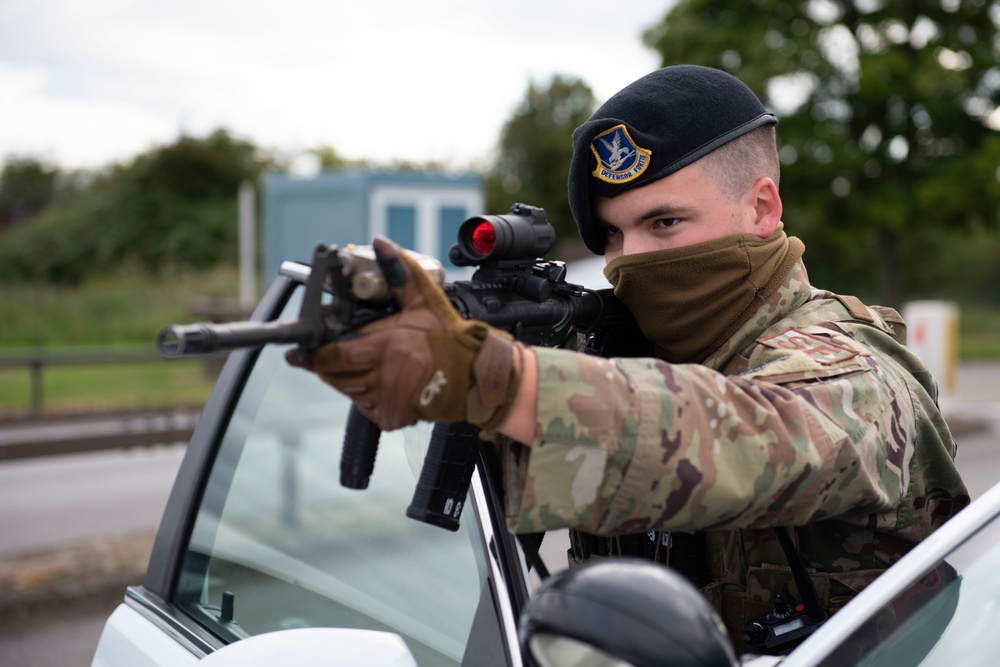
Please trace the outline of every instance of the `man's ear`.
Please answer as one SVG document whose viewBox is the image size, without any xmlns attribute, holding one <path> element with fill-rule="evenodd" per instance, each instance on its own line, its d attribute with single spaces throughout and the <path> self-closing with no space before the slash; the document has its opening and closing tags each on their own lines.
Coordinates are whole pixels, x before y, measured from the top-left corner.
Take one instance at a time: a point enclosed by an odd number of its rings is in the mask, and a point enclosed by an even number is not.
<svg viewBox="0 0 1000 667">
<path fill-rule="evenodd" d="M 781 221 L 783 208 L 777 186 L 772 179 L 762 176 L 749 191 L 750 201 L 754 211 L 754 232 L 761 238 L 769 238 L 773 233 Z"/>
</svg>

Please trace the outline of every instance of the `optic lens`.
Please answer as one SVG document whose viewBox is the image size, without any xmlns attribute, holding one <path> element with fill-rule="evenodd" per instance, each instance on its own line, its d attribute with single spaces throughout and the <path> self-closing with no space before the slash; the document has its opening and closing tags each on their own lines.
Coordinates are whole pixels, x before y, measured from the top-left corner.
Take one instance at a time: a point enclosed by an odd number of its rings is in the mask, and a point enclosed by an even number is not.
<svg viewBox="0 0 1000 667">
<path fill-rule="evenodd" d="M 470 243 L 474 251 L 485 256 L 490 254 L 494 248 L 495 244 L 495 233 L 492 224 L 487 221 L 483 221 L 474 228 L 471 235 Z"/>
</svg>

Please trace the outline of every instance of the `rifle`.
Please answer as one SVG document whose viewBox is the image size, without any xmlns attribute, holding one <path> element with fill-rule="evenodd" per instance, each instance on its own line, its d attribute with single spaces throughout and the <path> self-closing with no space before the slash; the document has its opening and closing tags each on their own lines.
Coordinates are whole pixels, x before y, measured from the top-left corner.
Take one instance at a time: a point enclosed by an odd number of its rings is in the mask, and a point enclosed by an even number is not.
<svg viewBox="0 0 1000 667">
<path fill-rule="evenodd" d="M 555 233 L 541 208 L 515 203 L 506 215 L 473 216 L 460 225 L 457 242 L 449 249 L 449 259 L 457 266 L 477 267 L 470 280 L 443 282 L 444 270 L 434 258 L 410 253 L 439 282 L 452 305 L 463 318 L 478 320 L 512 334 L 516 340 L 529 345 L 559 346 L 575 331 L 589 334 L 588 351 L 601 350 L 602 333 L 621 319 L 621 309 L 612 307 L 613 296 L 566 282 L 565 263 L 540 259 L 555 243 Z M 325 245 L 317 244 L 297 321 L 206 323 L 166 326 L 158 333 L 156 343 L 162 356 L 169 359 L 274 343 L 296 343 L 295 355 L 308 355 L 318 347 L 348 335 L 371 322 L 398 311 L 371 247 Z M 457 530 L 480 442 L 478 428 L 465 422 L 434 424 L 429 447 L 407 516 L 450 530 Z M 381 430 L 352 404 L 346 427 L 340 467 L 340 484 L 353 489 L 367 488 L 377 451 Z M 322 303 L 325 290 L 333 294 L 330 303 Z"/>
</svg>

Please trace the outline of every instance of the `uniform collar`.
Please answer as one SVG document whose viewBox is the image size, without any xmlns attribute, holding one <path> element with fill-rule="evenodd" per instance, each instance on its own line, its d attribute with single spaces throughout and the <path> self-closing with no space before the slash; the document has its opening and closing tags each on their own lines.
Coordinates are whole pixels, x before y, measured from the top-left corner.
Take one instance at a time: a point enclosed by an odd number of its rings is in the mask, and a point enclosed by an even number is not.
<svg viewBox="0 0 1000 667">
<path fill-rule="evenodd" d="M 758 310 L 723 345 L 710 355 L 702 364 L 708 367 L 729 374 L 742 370 L 741 355 L 761 334 L 765 330 L 785 317 L 791 312 L 810 299 L 813 292 L 804 263 L 800 259 L 792 267 L 783 283 L 763 302 Z"/>
</svg>

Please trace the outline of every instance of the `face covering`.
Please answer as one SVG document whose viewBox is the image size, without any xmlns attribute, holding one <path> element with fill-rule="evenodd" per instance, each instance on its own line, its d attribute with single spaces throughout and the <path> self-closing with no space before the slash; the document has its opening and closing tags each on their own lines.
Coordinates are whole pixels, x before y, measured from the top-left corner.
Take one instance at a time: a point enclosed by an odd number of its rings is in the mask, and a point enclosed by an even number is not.
<svg viewBox="0 0 1000 667">
<path fill-rule="evenodd" d="M 756 311 L 767 297 L 781 285 L 791 268 L 802 256 L 804 247 L 799 239 L 787 237 L 781 224 L 767 240 L 752 234 L 731 235 L 689 246 L 618 257 L 607 264 L 604 271 L 617 296 L 633 314 L 643 334 L 655 343 L 662 358 L 673 363 L 700 363 L 734 334 Z"/>
</svg>

